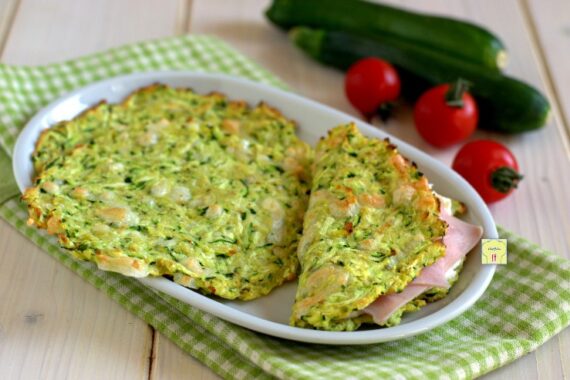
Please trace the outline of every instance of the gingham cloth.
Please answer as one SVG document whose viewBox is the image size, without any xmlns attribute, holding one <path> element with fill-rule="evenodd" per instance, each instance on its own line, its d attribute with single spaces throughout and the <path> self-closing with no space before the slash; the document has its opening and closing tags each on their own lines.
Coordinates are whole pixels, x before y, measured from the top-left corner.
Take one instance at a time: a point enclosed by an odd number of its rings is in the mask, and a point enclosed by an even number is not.
<svg viewBox="0 0 570 380">
<path fill-rule="evenodd" d="M 570 262 L 548 253 L 514 234 L 500 229 L 500 235 L 509 240 L 509 264 L 498 269 L 490 287 L 479 301 L 463 315 L 428 333 L 396 342 L 363 346 L 331 346 L 302 344 L 270 337 L 238 327 L 166 296 L 159 296 L 132 278 L 97 270 L 91 263 L 76 261 L 59 249 L 53 238 L 26 226 L 27 213 L 17 197 L 13 197 L 0 206 L 0 214 L 19 231 L 27 236 L 54 258 L 148 323 L 183 349 L 225 378 L 236 379 L 270 378 L 307 379 L 396 378 L 424 379 L 428 378 L 455 379 L 473 378 L 506 364 L 539 346 L 570 324 Z M 0 144 L 9 155 L 19 130 L 28 118 L 42 106 L 70 90 L 97 80 L 131 72 L 164 69 L 178 69 L 227 73 L 283 87 L 280 81 L 217 39 L 204 36 L 185 36 L 128 46 L 61 64 L 38 67 L 0 66 Z M 2 172 L 1 196 L 14 196 L 8 155 L 0 152 L 0 168 Z"/>
</svg>

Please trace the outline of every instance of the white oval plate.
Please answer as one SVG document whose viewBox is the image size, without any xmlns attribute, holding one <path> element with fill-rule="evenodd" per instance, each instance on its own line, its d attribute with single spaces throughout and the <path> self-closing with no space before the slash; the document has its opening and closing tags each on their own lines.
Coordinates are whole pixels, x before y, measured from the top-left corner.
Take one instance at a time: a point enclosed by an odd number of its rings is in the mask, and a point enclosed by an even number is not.
<svg viewBox="0 0 570 380">
<path fill-rule="evenodd" d="M 497 232 L 492 216 L 485 204 L 472 187 L 457 174 L 441 163 L 410 145 L 348 115 L 303 97 L 264 85 L 224 75 L 177 71 L 161 71 L 135 74 L 108 79 L 77 90 L 53 102 L 31 119 L 18 138 L 14 149 L 13 166 L 15 177 L 19 187 L 22 191 L 32 185 L 33 168 L 31 155 L 40 132 L 59 121 L 69 119 L 103 99 L 109 102 L 118 102 L 134 90 L 158 82 L 178 87 L 191 87 L 198 93 L 221 92 L 234 99 L 247 100 L 251 105 L 263 101 L 277 108 L 286 116 L 297 121 L 299 126 L 298 135 L 312 145 L 331 128 L 339 124 L 354 121 L 362 132 L 368 136 L 382 138 L 388 137 L 396 144 L 403 155 L 416 162 L 439 193 L 465 202 L 469 210 L 468 220 L 484 227 L 485 238 L 497 238 Z M 207 297 L 164 278 L 145 278 L 140 281 L 150 287 L 163 292 L 195 307 L 238 325 L 273 336 L 304 342 L 324 344 L 367 344 L 396 340 L 428 331 L 458 316 L 475 303 L 489 285 L 495 271 L 495 265 L 482 265 L 477 247 L 468 257 L 458 283 L 453 288 L 449 296 L 403 318 L 402 323 L 395 327 L 371 329 L 352 332 L 333 332 L 304 329 L 288 326 L 288 320 L 295 293 L 296 284 L 290 283 L 274 290 L 270 295 L 248 302 L 230 301 Z"/>
</svg>

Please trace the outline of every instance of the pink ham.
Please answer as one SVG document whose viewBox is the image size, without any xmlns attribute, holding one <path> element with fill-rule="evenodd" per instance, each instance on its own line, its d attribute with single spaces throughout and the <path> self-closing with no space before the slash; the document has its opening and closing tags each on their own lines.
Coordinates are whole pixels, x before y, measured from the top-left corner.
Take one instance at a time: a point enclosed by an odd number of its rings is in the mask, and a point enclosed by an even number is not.
<svg viewBox="0 0 570 380">
<path fill-rule="evenodd" d="M 440 287 L 447 288 L 450 286 L 446 278 L 446 272 L 462 259 L 478 242 L 482 235 L 483 231 L 481 227 L 464 222 L 459 219 L 454 217 L 442 207 L 440 211 L 440 216 L 448 225 L 443 241 L 446 248 L 446 254 L 432 265 L 423 269 L 420 275 L 405 288 L 401 293 L 397 293 L 381 296 L 363 310 L 366 313 L 372 316 L 375 323 L 380 324 L 384 324 L 394 312 L 424 292 L 434 287 Z"/>
<path fill-rule="evenodd" d="M 446 211 L 442 209 L 440 215 L 441 217 L 448 225 L 443 241 L 446 248 L 446 252 L 444 256 L 438 260 L 432 265 L 422 270 L 422 273 L 412 282 L 417 285 L 429 285 L 432 287 L 441 287 L 448 288 L 449 284 L 445 276 L 448 270 L 450 269 L 458 262 L 477 244 L 481 237 L 483 232 L 482 227 L 467 223 L 453 216 Z"/>
<path fill-rule="evenodd" d="M 385 323 L 394 312 L 430 288 L 429 286 L 421 285 L 414 285 L 412 281 L 402 292 L 378 297 L 375 301 L 363 309 L 364 313 L 371 315 L 375 323 L 381 325 Z"/>
</svg>

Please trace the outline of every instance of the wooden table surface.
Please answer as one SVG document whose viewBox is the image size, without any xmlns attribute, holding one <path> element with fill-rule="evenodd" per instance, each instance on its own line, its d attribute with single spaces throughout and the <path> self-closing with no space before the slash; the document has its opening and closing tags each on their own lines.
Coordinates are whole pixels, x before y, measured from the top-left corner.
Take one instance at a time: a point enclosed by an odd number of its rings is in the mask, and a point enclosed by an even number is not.
<svg viewBox="0 0 570 380">
<path fill-rule="evenodd" d="M 0 379 L 51 379 L 171 379 L 175 378 L 214 379 L 216 375 L 151 328 L 48 256 L 0 219 Z M 72 58 L 133 42 L 188 33 L 204 33 L 218 36 L 280 77 L 300 94 L 358 116 L 348 104 L 342 92 L 343 74 L 318 65 L 290 46 L 285 35 L 267 23 L 261 12 L 267 7 L 268 0 L 98 0 L 0 0 L 0 46 L 1 62 L 9 64 L 40 65 Z M 570 258 L 570 51 L 570 2 L 563 0 L 538 1 L 495 0 L 401 0 L 394 3 L 412 8 L 470 19 L 488 27 L 503 39 L 510 52 L 509 73 L 537 86 L 547 94 L 555 108 L 551 120 L 541 131 L 510 137 L 478 132 L 476 137 L 492 137 L 508 145 L 517 156 L 526 178 L 513 196 L 491 207 L 497 222 L 563 257 Z M 486 376 L 490 379 L 570 379 L 570 329 L 566 329 L 534 352 Z M 401 110 L 396 118 L 382 128 L 425 150 L 448 165 L 458 148 L 440 151 L 430 148 L 416 135 L 408 110 Z"/>
</svg>

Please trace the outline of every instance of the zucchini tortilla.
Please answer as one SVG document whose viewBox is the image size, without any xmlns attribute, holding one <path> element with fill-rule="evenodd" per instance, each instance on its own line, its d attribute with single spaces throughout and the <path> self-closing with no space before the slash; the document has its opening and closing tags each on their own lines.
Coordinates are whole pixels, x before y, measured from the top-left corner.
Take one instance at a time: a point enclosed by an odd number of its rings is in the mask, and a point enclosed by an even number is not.
<svg viewBox="0 0 570 380">
<path fill-rule="evenodd" d="M 296 277 L 298 264 L 295 252 L 301 234 L 302 220 L 308 199 L 312 149 L 295 135 L 295 124 L 264 103 L 250 108 L 245 102 L 231 101 L 221 94 L 200 95 L 188 90 L 155 85 L 137 91 L 120 104 L 101 104 L 70 121 L 61 123 L 43 133 L 37 144 L 33 158 L 37 172 L 33 188 L 28 188 L 23 197 L 29 209 L 29 223 L 58 236 L 60 243 L 74 257 L 95 262 L 99 268 L 134 277 L 169 275 L 180 284 L 229 299 L 251 299 L 267 294 L 275 287 Z"/>
<path fill-rule="evenodd" d="M 432 190 L 426 178 L 387 141 L 365 138 L 353 123 L 336 127 L 316 145 L 312 191 L 304 223 L 304 230 L 298 250 L 301 272 L 296 298 L 291 318 L 291 325 L 328 330 L 354 330 L 364 323 L 374 323 L 385 326 L 398 323 L 402 312 L 416 309 L 429 300 L 441 298 L 450 284 L 445 278 L 454 279 L 446 272 L 459 270 L 458 261 L 478 242 L 482 228 L 461 222 L 449 214 L 450 202 L 441 200 Z"/>
</svg>

